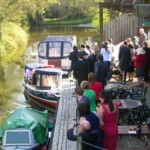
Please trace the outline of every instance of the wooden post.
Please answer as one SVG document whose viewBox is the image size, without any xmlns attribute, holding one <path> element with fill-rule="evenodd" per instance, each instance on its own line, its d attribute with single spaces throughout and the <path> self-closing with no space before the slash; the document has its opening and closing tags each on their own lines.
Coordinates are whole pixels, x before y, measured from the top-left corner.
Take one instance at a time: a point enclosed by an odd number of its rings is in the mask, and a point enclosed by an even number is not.
<svg viewBox="0 0 150 150">
<path fill-rule="evenodd" d="M 82 150 L 82 137 L 80 137 L 78 136 L 77 139 L 77 150 Z M 77 109 L 76 110 L 76 122 L 78 122 L 78 117 L 79 115 Z M 78 135 L 79 135 L 79 126 L 77 126 L 76 129 L 76 135 Z"/>
<path fill-rule="evenodd" d="M 78 137 L 77 140 L 77 150 L 82 150 L 82 137 Z"/>
<path fill-rule="evenodd" d="M 104 39 L 102 38 L 104 38 L 103 31 L 103 9 L 101 5 L 100 4 L 99 2 L 99 22 L 100 34 L 99 32 L 100 36 L 99 34 L 100 38 L 100 45 L 102 43 Z"/>
</svg>

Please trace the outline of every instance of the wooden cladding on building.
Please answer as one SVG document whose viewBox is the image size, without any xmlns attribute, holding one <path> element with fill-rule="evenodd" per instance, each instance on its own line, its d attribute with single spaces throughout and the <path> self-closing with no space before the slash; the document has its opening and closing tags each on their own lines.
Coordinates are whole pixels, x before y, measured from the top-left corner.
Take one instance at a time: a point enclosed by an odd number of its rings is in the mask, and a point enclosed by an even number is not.
<svg viewBox="0 0 150 150">
<path fill-rule="evenodd" d="M 114 42 L 114 44 L 118 44 L 119 42 L 123 41 L 127 38 L 129 37 L 133 38 L 134 35 L 138 36 L 138 32 L 139 20 L 137 16 L 133 16 L 135 15 L 128 13 L 130 14 L 124 14 L 111 21 L 107 24 L 103 26 L 103 31 L 104 39 L 112 38 Z"/>
</svg>

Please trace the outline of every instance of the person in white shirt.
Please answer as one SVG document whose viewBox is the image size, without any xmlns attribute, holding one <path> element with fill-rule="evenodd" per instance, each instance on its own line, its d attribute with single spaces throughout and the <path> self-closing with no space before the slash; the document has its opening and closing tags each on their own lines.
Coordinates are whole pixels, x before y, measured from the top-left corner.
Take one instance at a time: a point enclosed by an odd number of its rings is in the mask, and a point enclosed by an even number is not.
<svg viewBox="0 0 150 150">
<path fill-rule="evenodd" d="M 109 48 L 108 46 L 109 42 L 107 41 L 105 41 L 102 45 L 101 51 L 100 52 L 103 57 L 103 61 L 107 63 L 110 68 L 110 64 L 112 57 L 112 52 Z"/>
<path fill-rule="evenodd" d="M 85 51 L 88 55 L 89 57 L 91 53 L 90 54 L 90 50 L 88 50 L 84 44 L 82 44 L 80 45 L 81 51 Z"/>
</svg>

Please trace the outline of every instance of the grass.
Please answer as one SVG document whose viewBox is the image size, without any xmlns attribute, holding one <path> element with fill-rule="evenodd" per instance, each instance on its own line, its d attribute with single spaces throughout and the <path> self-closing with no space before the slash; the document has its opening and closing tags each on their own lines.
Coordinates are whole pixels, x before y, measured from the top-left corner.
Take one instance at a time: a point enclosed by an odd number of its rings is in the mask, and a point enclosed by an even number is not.
<svg viewBox="0 0 150 150">
<path fill-rule="evenodd" d="M 66 19 L 62 20 L 58 19 L 51 19 L 47 18 L 44 20 L 44 24 L 47 25 L 61 25 L 59 24 L 64 25 L 74 25 L 83 24 L 87 24 L 92 22 L 92 19 L 90 18 L 88 18 L 84 17 L 86 18 L 72 19 Z"/>
</svg>

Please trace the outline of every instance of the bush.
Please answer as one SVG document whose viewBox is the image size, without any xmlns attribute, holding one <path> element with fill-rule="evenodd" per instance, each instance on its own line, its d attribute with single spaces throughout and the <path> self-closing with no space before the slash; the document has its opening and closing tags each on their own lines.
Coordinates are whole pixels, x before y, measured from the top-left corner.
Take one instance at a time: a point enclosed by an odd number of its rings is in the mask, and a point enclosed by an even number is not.
<svg viewBox="0 0 150 150">
<path fill-rule="evenodd" d="M 13 23 L 10 22 L 8 23 L 3 24 L 2 33 L 2 39 L 0 43 L 0 51 L 2 56 L 3 62 L 11 63 L 14 62 L 18 62 L 22 63 L 22 62 L 27 45 L 28 37 L 27 33 L 19 26 Z"/>
</svg>

